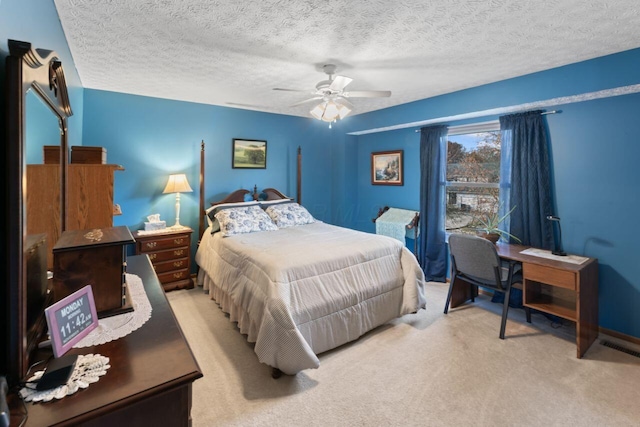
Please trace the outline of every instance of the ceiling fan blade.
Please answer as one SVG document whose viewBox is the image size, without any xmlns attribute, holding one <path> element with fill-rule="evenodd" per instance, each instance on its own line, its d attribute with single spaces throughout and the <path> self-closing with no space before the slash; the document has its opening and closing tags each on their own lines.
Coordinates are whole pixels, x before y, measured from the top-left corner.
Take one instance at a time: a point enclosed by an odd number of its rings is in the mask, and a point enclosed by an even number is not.
<svg viewBox="0 0 640 427">
<path fill-rule="evenodd" d="M 324 99 L 323 98 L 322 96 L 316 96 L 318 97 L 314 97 L 295 103 L 290 106 L 293 107 L 301 105 L 312 101 Z"/>
<path fill-rule="evenodd" d="M 350 92 L 344 92 L 342 95 L 345 97 L 355 98 L 356 97 L 370 98 L 383 97 L 391 97 L 391 91 L 352 91 Z"/>
<path fill-rule="evenodd" d="M 344 105 L 345 106 L 353 110 L 354 108 L 355 110 L 355 106 L 343 97 L 336 97 L 334 101 L 338 104 Z"/>
<path fill-rule="evenodd" d="M 307 90 L 296 89 L 278 88 L 273 88 L 273 90 L 281 91 L 298 92 L 304 92 L 308 93 L 311 91 Z"/>
<path fill-rule="evenodd" d="M 343 76 L 335 76 L 329 88 L 332 91 L 342 91 L 353 79 Z"/>
</svg>

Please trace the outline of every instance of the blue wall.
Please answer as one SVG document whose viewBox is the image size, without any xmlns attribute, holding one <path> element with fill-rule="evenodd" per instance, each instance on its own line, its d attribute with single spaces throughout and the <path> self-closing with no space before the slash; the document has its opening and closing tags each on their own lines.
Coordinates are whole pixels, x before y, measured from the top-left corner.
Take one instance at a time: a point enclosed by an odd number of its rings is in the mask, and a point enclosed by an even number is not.
<svg viewBox="0 0 640 427">
<path fill-rule="evenodd" d="M 124 165 L 125 171 L 116 173 L 115 200 L 122 206 L 123 215 L 116 218 L 116 224 L 139 228 L 147 214 L 158 213 L 171 224 L 174 218 L 174 196 L 161 194 L 169 173 L 186 172 L 195 192 L 182 195 L 181 222 L 197 228 L 199 151 L 201 139 L 206 142 L 207 169 L 206 196 L 209 201 L 239 187 L 270 186 L 295 194 L 295 150 L 299 144 L 303 150 L 303 203 L 322 220 L 373 232 L 372 219 L 380 206 L 387 205 L 417 209 L 419 198 L 418 134 L 410 129 L 353 137 L 349 132 L 435 118 L 577 94 L 639 83 L 640 55 L 639 49 L 365 114 L 349 117 L 329 130 L 326 124 L 306 119 L 82 89 L 52 0 L 2 0 L 0 7 L 0 60 L 7 55 L 6 39 L 10 38 L 32 42 L 34 46 L 57 51 L 64 63 L 74 116 L 69 120 L 70 145 L 106 146 L 108 162 Z M 640 338 L 640 265 L 635 258 L 637 235 L 631 219 L 640 206 L 636 188 L 640 180 L 638 164 L 640 95 L 635 94 L 553 107 L 563 112 L 547 116 L 551 139 L 558 213 L 562 220 L 565 250 L 599 258 L 600 268 L 600 326 Z M 405 184 L 402 188 L 370 185 L 370 152 L 403 148 L 405 157 Z M 256 171 L 231 169 L 231 139 L 236 137 L 268 140 L 268 169 Z M 452 126 L 472 121 L 446 123 Z M 478 122 L 497 118 L 485 117 Z"/>
<path fill-rule="evenodd" d="M 297 148 L 301 147 L 303 155 L 302 177 L 303 185 L 303 203 L 315 217 L 326 222 L 330 219 L 331 205 L 331 189 L 326 185 L 331 169 L 331 135 L 328 126 L 312 119 L 295 117 L 117 93 L 85 89 L 83 142 L 85 146 L 99 146 L 107 148 L 107 163 L 121 165 L 126 169 L 115 174 L 114 199 L 121 207 L 124 215 L 115 217 L 114 225 L 127 225 L 133 230 L 142 229 L 147 215 L 157 213 L 170 225 L 175 224 L 175 194 L 162 194 L 169 175 L 173 173 L 185 173 L 194 191 L 181 194 L 180 222 L 195 229 L 192 252 L 196 249 L 199 214 L 199 181 L 201 140 L 205 141 L 205 199 L 207 203 L 220 199 L 236 189 L 243 188 L 250 190 L 257 184 L 258 189 L 273 187 L 295 198 L 296 193 Z M 232 138 L 267 140 L 267 169 L 232 169 Z"/>
<path fill-rule="evenodd" d="M 73 114 L 68 120 L 68 138 L 70 145 L 82 145 L 83 88 L 65 37 L 53 0 L 3 0 L 0 4 L 0 59 L 4 69 L 5 57 L 9 54 L 7 39 L 29 42 L 36 48 L 55 51 L 62 63 L 69 92 L 69 98 Z M 3 80 L 0 91 L 4 91 L 4 82 Z"/>
<path fill-rule="evenodd" d="M 640 265 L 637 261 L 637 233 L 632 219 L 640 209 L 637 186 L 640 182 L 640 136 L 640 93 L 554 106 L 560 113 L 547 116 L 551 143 L 557 212 L 562 219 L 564 249 L 569 252 L 599 258 L 599 291 L 600 323 L 602 327 L 640 338 Z M 364 130 L 573 95 L 640 83 L 640 74 L 634 71 L 640 69 L 640 48 L 618 54 L 420 101 L 345 119 L 343 126 L 349 131 Z M 354 176 L 357 181 L 355 215 L 346 225 L 366 231 L 374 231 L 374 226 L 370 220 L 381 206 L 387 205 L 417 210 L 419 206 L 419 135 L 413 128 L 357 136 L 358 150 L 353 156 Z M 403 149 L 405 157 L 405 185 L 401 187 L 371 186 L 370 181 L 370 152 Z M 451 125 L 492 120 L 498 116 L 487 116 L 479 119 L 445 123 Z"/>
</svg>

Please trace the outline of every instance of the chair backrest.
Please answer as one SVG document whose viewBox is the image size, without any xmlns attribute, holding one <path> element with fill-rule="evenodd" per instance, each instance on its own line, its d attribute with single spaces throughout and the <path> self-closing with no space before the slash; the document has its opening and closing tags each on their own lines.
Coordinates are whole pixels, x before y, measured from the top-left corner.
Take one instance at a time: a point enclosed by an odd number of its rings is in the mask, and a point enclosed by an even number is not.
<svg viewBox="0 0 640 427">
<path fill-rule="evenodd" d="M 449 237 L 449 245 L 450 253 L 455 263 L 455 267 L 460 273 L 474 277 L 495 285 L 496 277 L 495 268 L 502 266 L 494 244 L 488 240 L 477 236 L 462 234 L 451 234 Z"/>
</svg>

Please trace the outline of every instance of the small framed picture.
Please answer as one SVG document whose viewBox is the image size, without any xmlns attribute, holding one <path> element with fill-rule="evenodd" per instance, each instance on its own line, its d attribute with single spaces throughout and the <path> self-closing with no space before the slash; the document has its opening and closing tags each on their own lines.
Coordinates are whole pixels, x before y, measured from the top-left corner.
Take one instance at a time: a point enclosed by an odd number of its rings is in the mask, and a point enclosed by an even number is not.
<svg viewBox="0 0 640 427">
<path fill-rule="evenodd" d="M 394 150 L 396 151 L 372 152 L 371 155 L 371 181 L 372 185 L 394 185 L 403 186 L 403 150 Z"/>
<path fill-rule="evenodd" d="M 267 141 L 261 140 L 233 139 L 232 154 L 232 168 L 262 169 L 266 169 L 267 149 Z"/>
</svg>

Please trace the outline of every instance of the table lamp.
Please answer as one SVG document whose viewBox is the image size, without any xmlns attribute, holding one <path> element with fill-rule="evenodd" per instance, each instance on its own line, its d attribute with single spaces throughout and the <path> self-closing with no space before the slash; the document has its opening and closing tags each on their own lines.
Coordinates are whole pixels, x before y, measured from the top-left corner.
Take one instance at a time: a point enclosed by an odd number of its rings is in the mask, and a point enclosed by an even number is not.
<svg viewBox="0 0 640 427">
<path fill-rule="evenodd" d="M 176 202 L 175 206 L 176 212 L 176 224 L 172 227 L 181 227 L 179 222 L 180 204 L 180 193 L 185 192 L 191 192 L 193 191 L 189 184 L 185 174 L 171 174 L 163 193 L 176 193 Z"/>
<path fill-rule="evenodd" d="M 560 224 L 560 218 L 552 215 L 548 215 L 545 219 L 552 221 L 553 225 L 557 224 L 558 233 L 556 235 L 556 230 L 555 226 L 553 227 L 554 247 L 552 251 L 552 255 L 563 256 L 567 256 L 566 252 L 564 252 L 562 244 L 562 238 Z"/>
</svg>

